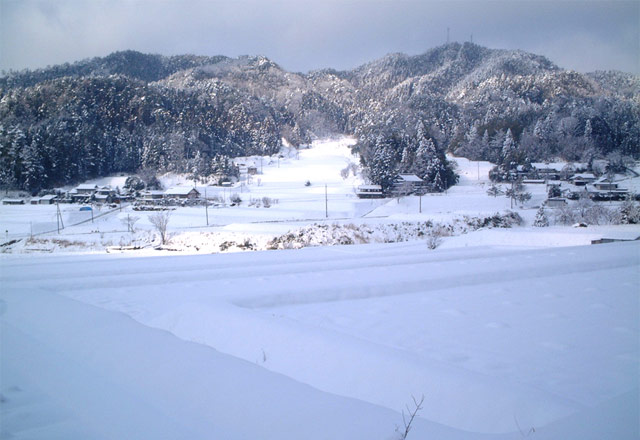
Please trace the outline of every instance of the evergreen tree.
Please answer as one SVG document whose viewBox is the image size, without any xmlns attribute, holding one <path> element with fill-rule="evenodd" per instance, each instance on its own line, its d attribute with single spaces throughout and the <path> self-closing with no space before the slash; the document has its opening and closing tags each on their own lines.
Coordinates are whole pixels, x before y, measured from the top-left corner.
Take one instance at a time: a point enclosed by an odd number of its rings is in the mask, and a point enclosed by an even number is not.
<svg viewBox="0 0 640 440">
<path fill-rule="evenodd" d="M 510 128 L 506 132 L 502 146 L 502 150 L 501 155 L 502 159 L 501 161 L 504 167 L 508 170 L 514 169 L 518 164 L 516 154 L 516 144 Z"/>
<path fill-rule="evenodd" d="M 381 185 L 383 192 L 388 192 L 391 188 L 397 174 L 396 165 L 394 158 L 393 146 L 389 139 L 381 135 L 376 141 L 375 149 L 367 168 L 367 176 L 370 183 Z"/>
<path fill-rule="evenodd" d="M 544 209 L 545 208 L 541 206 L 538 210 L 534 221 L 533 226 L 538 227 L 548 227 L 549 225 L 549 221 Z"/>
<path fill-rule="evenodd" d="M 640 206 L 637 201 L 635 201 L 633 194 L 629 194 L 625 199 L 619 208 L 620 224 L 640 224 Z"/>
<path fill-rule="evenodd" d="M 34 193 L 44 187 L 47 182 L 47 176 L 45 172 L 44 163 L 42 155 L 42 150 L 38 144 L 38 140 L 34 139 L 31 144 L 24 148 L 21 153 L 21 157 L 23 165 L 23 174 L 22 176 L 24 188 Z"/>
</svg>

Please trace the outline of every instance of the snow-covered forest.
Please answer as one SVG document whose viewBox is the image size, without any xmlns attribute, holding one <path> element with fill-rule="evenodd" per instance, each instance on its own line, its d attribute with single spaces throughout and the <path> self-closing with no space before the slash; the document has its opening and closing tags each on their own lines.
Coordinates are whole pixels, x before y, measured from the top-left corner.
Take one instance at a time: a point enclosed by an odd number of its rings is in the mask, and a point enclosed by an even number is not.
<svg viewBox="0 0 640 440">
<path fill-rule="evenodd" d="M 373 183 L 386 185 L 386 175 L 410 169 L 428 178 L 432 190 L 439 191 L 456 182 L 444 158 L 445 150 L 475 160 L 488 160 L 508 167 L 557 158 L 587 162 L 608 157 L 611 163 L 623 164 L 640 155 L 640 82 L 635 76 L 618 72 L 598 72 L 587 75 L 560 69 L 544 57 L 518 51 L 493 50 L 469 43 L 450 43 L 414 57 L 396 53 L 349 71 L 320 70 L 305 75 L 286 71 L 265 57 L 212 57 L 147 55 L 132 51 L 34 71 L 12 72 L 0 78 L 0 175 L 2 185 L 34 191 L 122 171 L 133 172 L 142 168 L 158 171 L 191 172 L 201 176 L 220 172 L 221 164 L 233 156 L 276 153 L 284 140 L 296 146 L 333 134 L 350 134 L 359 137 L 358 151 Z M 407 165 L 407 160 L 417 155 L 424 165 Z"/>
</svg>

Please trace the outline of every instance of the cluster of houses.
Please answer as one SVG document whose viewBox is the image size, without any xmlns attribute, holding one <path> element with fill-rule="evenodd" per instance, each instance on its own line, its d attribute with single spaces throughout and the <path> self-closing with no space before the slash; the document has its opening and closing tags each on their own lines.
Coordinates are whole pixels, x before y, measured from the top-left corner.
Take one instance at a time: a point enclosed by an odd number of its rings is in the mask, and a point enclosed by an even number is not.
<svg viewBox="0 0 640 440">
<path fill-rule="evenodd" d="M 90 184 L 82 184 L 65 193 L 50 194 L 39 197 L 31 198 L 28 203 L 35 205 L 47 205 L 57 203 L 78 203 L 82 204 L 91 203 L 107 204 L 127 202 L 156 203 L 161 200 L 164 201 L 175 201 L 193 200 L 200 198 L 200 193 L 196 188 L 187 186 L 176 186 L 163 191 L 149 190 L 138 193 L 134 192 L 122 192 L 109 186 L 101 186 Z M 27 203 L 26 199 L 12 198 L 6 198 L 1 201 L 5 205 L 23 205 Z"/>
<path fill-rule="evenodd" d="M 587 172 L 589 165 L 577 163 L 570 164 L 562 163 L 532 163 L 530 168 L 518 167 L 516 178 L 524 184 L 536 184 L 557 185 L 560 190 L 560 196 L 551 198 L 549 204 L 565 204 L 567 199 L 576 199 L 585 194 L 594 201 L 623 200 L 631 191 L 624 183 L 630 179 L 626 177 L 606 175 L 598 177 L 593 172 Z M 383 198 L 387 195 L 403 195 L 420 193 L 425 191 L 428 185 L 424 180 L 414 174 L 398 174 L 394 180 L 392 187 L 385 193 L 380 185 L 362 185 L 357 187 L 356 194 L 359 198 Z M 636 178 L 640 178 L 640 175 L 631 170 L 627 170 Z"/>
<path fill-rule="evenodd" d="M 518 170 L 518 177 L 525 184 L 540 184 L 555 185 L 559 190 L 560 196 L 554 197 L 548 201 L 560 205 L 565 204 L 567 199 L 576 199 L 585 195 L 595 201 L 623 200 L 631 192 L 625 183 L 630 181 L 628 176 L 606 174 L 598 177 L 593 172 L 587 172 L 587 164 L 533 163 L 530 170 L 526 171 Z M 632 174 L 634 178 L 640 177 L 635 171 L 628 169 L 628 173 Z"/>
</svg>

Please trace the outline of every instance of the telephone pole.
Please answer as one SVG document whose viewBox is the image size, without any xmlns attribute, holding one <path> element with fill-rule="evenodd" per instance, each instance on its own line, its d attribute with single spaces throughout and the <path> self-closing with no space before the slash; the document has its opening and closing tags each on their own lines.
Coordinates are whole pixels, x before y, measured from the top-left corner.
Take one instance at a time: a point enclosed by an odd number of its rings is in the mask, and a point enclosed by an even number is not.
<svg viewBox="0 0 640 440">
<path fill-rule="evenodd" d="M 325 184 L 325 215 L 327 219 L 328 217 L 328 201 L 327 188 L 327 184 Z"/>
<path fill-rule="evenodd" d="M 204 199 L 205 206 L 206 218 L 206 222 L 207 226 L 209 225 L 208 208 L 207 190 L 207 188 L 205 185 L 205 201 Z"/>
<path fill-rule="evenodd" d="M 57 221 L 57 231 L 59 235 L 61 227 L 64 229 L 64 226 L 61 214 L 59 207 L 59 204 L 56 200 L 56 205 L 57 211 L 56 215 Z"/>
</svg>

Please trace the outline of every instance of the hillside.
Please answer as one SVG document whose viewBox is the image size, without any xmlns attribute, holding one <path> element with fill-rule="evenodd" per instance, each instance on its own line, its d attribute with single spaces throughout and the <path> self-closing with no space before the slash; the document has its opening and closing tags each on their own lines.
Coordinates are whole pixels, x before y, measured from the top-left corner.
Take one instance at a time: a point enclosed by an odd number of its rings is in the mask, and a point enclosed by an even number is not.
<svg viewBox="0 0 640 440">
<path fill-rule="evenodd" d="M 296 146 L 333 134 L 350 134 L 360 138 L 356 147 L 371 181 L 377 180 L 383 171 L 408 171 L 414 165 L 401 162 L 403 150 L 415 157 L 420 142 L 433 142 L 434 148 L 429 159 L 448 151 L 476 160 L 504 161 L 503 145 L 509 136 L 517 151 L 509 160 L 521 163 L 559 158 L 588 161 L 613 155 L 613 160 L 640 156 L 640 87 L 637 77 L 619 72 L 599 72 L 587 75 L 561 69 L 544 57 L 519 51 L 494 50 L 467 43 L 451 43 L 415 56 L 392 54 L 349 71 L 322 70 L 304 74 L 288 72 L 264 56 L 246 56 L 241 58 L 148 55 L 130 51 L 35 71 L 13 72 L 0 79 L 0 183 L 5 187 L 19 187 L 32 191 L 120 171 L 133 172 L 141 168 L 209 175 L 224 158 L 253 154 L 271 154 L 278 151 L 283 139 Z M 422 169 L 413 171 L 433 180 L 435 174 Z M 450 173 L 441 160 L 441 175 Z M 447 177 L 442 188 L 454 183 Z M 388 159 L 375 161 L 377 153 Z"/>
</svg>

